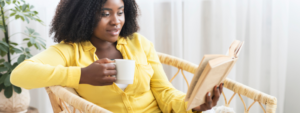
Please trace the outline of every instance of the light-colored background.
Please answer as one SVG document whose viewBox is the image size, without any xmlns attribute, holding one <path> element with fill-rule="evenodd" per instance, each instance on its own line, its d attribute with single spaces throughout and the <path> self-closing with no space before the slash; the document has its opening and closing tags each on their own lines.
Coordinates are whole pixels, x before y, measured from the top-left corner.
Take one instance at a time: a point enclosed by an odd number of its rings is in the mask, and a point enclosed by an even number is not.
<svg viewBox="0 0 300 113">
<path fill-rule="evenodd" d="M 225 54 L 227 49 L 232 41 L 236 39 L 245 41 L 245 46 L 243 49 L 236 67 L 230 73 L 229 78 L 230 78 L 266 93 L 277 97 L 278 101 L 277 113 L 295 113 L 300 111 L 299 103 L 300 87 L 300 71 L 299 67 L 300 61 L 300 14 L 300 0 L 137 0 L 142 14 L 139 19 L 139 23 L 141 28 L 140 33 L 153 42 L 157 51 L 173 55 L 195 63 L 199 64 L 204 54 Z M 36 29 L 47 42 L 47 47 L 54 45 L 53 40 L 49 34 L 49 27 L 59 0 L 26 0 L 33 5 L 39 13 L 39 17 L 44 21 L 45 26 L 32 22 L 28 24 L 16 21 L 9 25 L 10 34 L 17 32 L 24 31 L 26 26 Z M 46 91 L 42 88 L 30 90 L 31 100 L 31 106 L 37 107 L 41 113 L 52 113 L 52 109 Z M 179 76 L 171 83 L 178 89 L 184 92 L 188 91 L 184 81 L 183 77 Z M 243 106 L 239 99 L 235 99 L 231 106 L 239 113 L 243 112 Z M 178 70 L 169 67 L 165 67 L 167 73 L 169 78 Z M 256 113 L 263 113 L 257 103 L 249 112 Z M 11 40 L 21 43 L 23 36 L 17 35 Z M 190 81 L 192 78 L 192 74 L 185 73 Z M 253 102 L 245 99 L 248 106 Z M 227 97 L 233 93 L 226 90 Z M 35 54 L 41 51 L 34 51 Z M 221 99 L 220 103 L 224 102 Z"/>
</svg>

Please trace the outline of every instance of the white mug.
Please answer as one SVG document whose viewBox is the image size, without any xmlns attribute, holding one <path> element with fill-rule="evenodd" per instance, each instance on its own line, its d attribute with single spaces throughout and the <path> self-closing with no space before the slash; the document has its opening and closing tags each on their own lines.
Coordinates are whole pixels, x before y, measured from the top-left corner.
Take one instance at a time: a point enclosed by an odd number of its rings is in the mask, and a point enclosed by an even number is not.
<svg viewBox="0 0 300 113">
<path fill-rule="evenodd" d="M 135 61 L 133 60 L 119 59 L 115 59 L 115 63 L 112 63 L 116 65 L 117 74 L 116 77 L 116 83 L 121 84 L 133 84 L 134 79 L 135 65 Z"/>
</svg>

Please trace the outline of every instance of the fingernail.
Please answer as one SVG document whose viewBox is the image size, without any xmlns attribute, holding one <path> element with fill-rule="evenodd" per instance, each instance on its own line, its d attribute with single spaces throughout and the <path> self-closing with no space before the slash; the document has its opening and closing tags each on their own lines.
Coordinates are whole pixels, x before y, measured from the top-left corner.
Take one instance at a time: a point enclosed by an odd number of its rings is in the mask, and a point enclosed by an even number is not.
<svg viewBox="0 0 300 113">
<path fill-rule="evenodd" d="M 209 92 L 208 95 L 209 96 L 212 94 Z"/>
</svg>

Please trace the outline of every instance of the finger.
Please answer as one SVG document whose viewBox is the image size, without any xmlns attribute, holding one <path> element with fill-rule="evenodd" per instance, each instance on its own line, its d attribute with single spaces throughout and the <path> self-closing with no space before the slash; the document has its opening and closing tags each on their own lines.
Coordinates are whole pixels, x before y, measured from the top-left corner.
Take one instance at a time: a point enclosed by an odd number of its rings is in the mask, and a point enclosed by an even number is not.
<svg viewBox="0 0 300 113">
<path fill-rule="evenodd" d="M 206 98 L 206 103 L 204 104 L 206 104 L 208 109 L 211 109 L 212 107 L 212 101 L 211 94 L 212 93 L 208 92 Z"/>
<path fill-rule="evenodd" d="M 112 75 L 116 75 L 117 73 L 117 71 L 115 70 L 106 70 L 102 73 L 106 76 Z"/>
<path fill-rule="evenodd" d="M 218 101 L 220 96 L 220 92 L 218 86 L 215 86 L 214 91 L 213 102 L 213 106 L 215 106 Z"/>
<path fill-rule="evenodd" d="M 106 64 L 102 64 L 105 65 L 105 69 L 110 70 L 116 70 L 116 65 L 112 63 L 108 63 Z"/>
<path fill-rule="evenodd" d="M 221 92 L 222 94 L 223 90 L 224 83 L 221 83 L 219 87 L 220 94 Z"/>
<path fill-rule="evenodd" d="M 103 80 L 105 83 L 110 83 L 111 84 L 116 81 L 116 78 L 114 77 L 104 77 Z"/>
<path fill-rule="evenodd" d="M 208 108 L 207 104 L 203 104 L 199 106 L 203 109 L 200 110 L 203 111 L 209 110 L 209 106 Z"/>
<path fill-rule="evenodd" d="M 97 63 L 101 63 L 99 64 L 106 63 L 111 63 L 112 61 L 111 60 L 107 58 L 105 58 L 95 61 Z"/>
</svg>

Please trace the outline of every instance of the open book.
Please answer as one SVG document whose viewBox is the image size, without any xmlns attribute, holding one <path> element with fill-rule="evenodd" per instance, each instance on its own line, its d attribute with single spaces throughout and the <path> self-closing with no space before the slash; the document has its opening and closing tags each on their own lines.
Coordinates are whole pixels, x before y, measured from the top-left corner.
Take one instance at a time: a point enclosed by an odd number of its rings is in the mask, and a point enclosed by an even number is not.
<svg viewBox="0 0 300 113">
<path fill-rule="evenodd" d="M 236 62 L 241 49 L 244 43 L 236 40 L 230 46 L 228 51 L 228 55 L 204 55 L 204 56 L 196 71 L 194 75 L 186 96 L 185 101 L 188 101 L 187 110 L 189 110 L 198 106 L 205 103 L 205 97 L 208 91 L 212 94 L 211 97 L 213 96 L 213 88 L 217 85 L 221 84 L 226 78 L 229 73 Z"/>
</svg>

